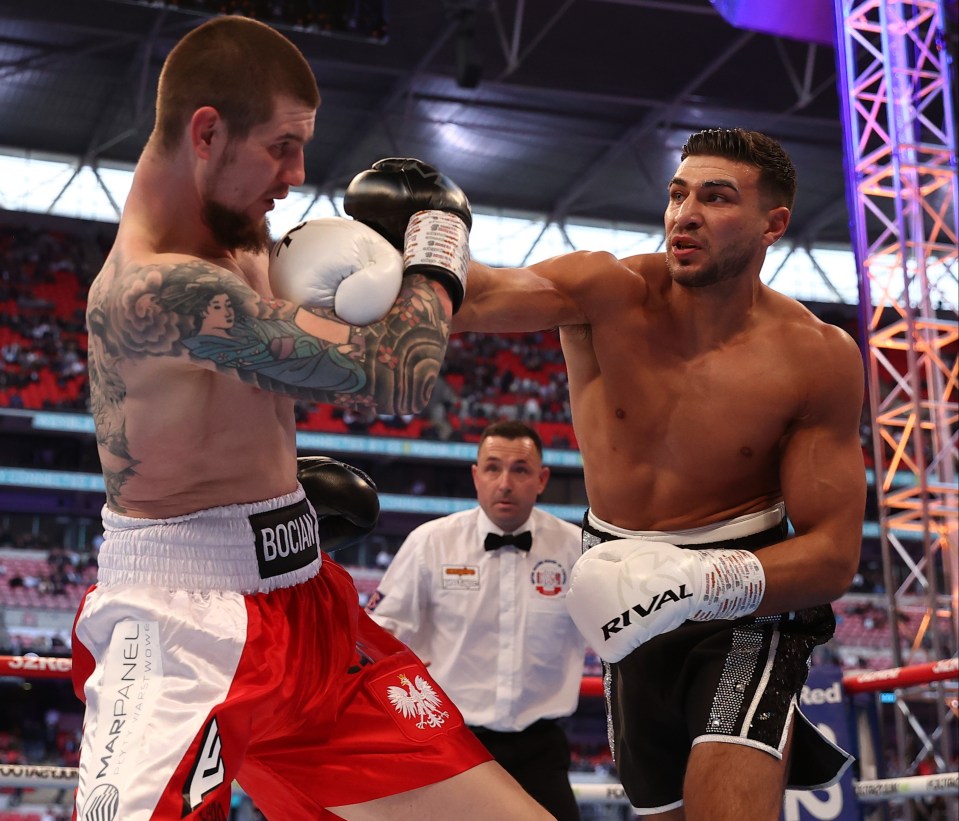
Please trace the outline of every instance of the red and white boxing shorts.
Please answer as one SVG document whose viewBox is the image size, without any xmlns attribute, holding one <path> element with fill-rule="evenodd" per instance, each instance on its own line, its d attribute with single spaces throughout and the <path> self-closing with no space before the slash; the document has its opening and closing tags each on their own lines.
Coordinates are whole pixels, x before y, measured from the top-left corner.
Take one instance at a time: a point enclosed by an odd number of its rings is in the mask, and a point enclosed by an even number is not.
<svg viewBox="0 0 959 821">
<path fill-rule="evenodd" d="M 412 652 L 369 619 L 359 606 L 356 589 L 348 573 L 319 551 L 315 514 L 300 490 L 274 500 L 212 509 L 165 520 L 133 519 L 104 509 L 105 540 L 100 550 L 98 581 L 81 602 L 73 633 L 74 688 L 86 705 L 75 816 L 76 821 L 145 821 L 149 819 L 227 819 L 234 778 L 269 819 L 308 821 L 333 816 L 323 808 L 365 802 L 444 780 L 491 758 L 465 726 L 461 714 Z"/>
</svg>

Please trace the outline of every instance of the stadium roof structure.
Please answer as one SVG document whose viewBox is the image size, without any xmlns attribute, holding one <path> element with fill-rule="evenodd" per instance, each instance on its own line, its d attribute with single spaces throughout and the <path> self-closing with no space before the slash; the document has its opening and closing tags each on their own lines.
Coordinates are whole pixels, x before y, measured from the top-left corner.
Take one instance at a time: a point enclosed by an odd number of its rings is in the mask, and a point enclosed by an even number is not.
<svg viewBox="0 0 959 821">
<path fill-rule="evenodd" d="M 849 242 L 834 48 L 735 27 L 707 0 L 354 0 L 350 3 L 319 0 L 201 0 L 166 3 L 155 0 L 0 0 L 0 146 L 36 155 L 69 155 L 94 168 L 135 162 L 152 126 L 155 87 L 162 61 L 176 40 L 203 18 L 193 7 L 301 11 L 346 10 L 381 22 L 364 30 L 355 16 L 338 32 L 267 18 L 302 48 L 316 72 L 323 100 L 307 159 L 307 183 L 330 195 L 342 190 L 355 173 L 382 156 L 417 156 L 438 166 L 464 188 L 474 204 L 513 213 L 545 214 L 559 226 L 568 221 L 661 226 L 667 181 L 674 171 L 685 136 L 701 128 L 741 126 L 765 131 L 780 139 L 798 164 L 800 188 L 789 238 L 805 246 Z"/>
</svg>

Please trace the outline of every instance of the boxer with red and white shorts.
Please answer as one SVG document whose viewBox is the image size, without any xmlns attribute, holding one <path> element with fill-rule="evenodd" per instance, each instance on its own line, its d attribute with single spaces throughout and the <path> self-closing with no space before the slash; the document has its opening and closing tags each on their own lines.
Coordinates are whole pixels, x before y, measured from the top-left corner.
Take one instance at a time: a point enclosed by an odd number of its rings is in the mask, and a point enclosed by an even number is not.
<svg viewBox="0 0 959 821">
<path fill-rule="evenodd" d="M 75 817 L 81 821 L 144 821 L 148 819 L 226 819 L 229 814 L 231 785 L 235 778 L 267 818 L 294 821 L 336 817 L 324 809 L 385 797 L 449 778 L 491 758 L 466 727 L 459 712 L 414 655 L 361 611 L 355 587 L 347 572 L 319 551 L 316 514 L 300 488 L 294 493 L 263 502 L 215 508 L 169 519 L 133 519 L 104 508 L 105 539 L 99 554 L 99 580 L 82 601 L 74 629 L 74 686 L 87 705 Z"/>
</svg>

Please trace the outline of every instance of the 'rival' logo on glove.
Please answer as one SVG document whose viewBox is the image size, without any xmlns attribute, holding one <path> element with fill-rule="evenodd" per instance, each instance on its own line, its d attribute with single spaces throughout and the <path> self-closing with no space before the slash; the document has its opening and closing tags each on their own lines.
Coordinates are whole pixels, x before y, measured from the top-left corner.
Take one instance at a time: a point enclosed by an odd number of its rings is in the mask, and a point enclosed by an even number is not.
<svg viewBox="0 0 959 821">
<path fill-rule="evenodd" d="M 602 626 L 604 641 L 608 641 L 613 633 L 618 633 L 632 624 L 631 614 L 635 613 L 642 618 L 660 610 L 667 602 L 677 602 L 683 599 L 692 598 L 692 594 L 687 592 L 685 584 L 680 584 L 677 592 L 669 588 L 655 595 L 645 607 L 640 603 L 633 606 Z"/>
</svg>

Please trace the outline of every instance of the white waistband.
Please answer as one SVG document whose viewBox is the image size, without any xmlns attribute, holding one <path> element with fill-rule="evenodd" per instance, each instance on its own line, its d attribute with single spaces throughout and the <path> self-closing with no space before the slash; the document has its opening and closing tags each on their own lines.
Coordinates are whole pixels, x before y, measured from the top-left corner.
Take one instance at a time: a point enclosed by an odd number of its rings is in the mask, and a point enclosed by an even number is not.
<svg viewBox="0 0 959 821">
<path fill-rule="evenodd" d="M 740 538 L 764 531 L 779 524 L 785 518 L 785 504 L 781 502 L 763 511 L 747 514 L 722 522 L 696 528 L 674 531 L 633 531 L 621 528 L 601 520 L 590 511 L 587 515 L 589 524 L 597 529 L 622 538 L 627 538 L 668 541 L 673 544 L 704 544 Z"/>
<path fill-rule="evenodd" d="M 271 519 L 269 514 L 305 502 L 304 490 L 300 487 L 293 493 L 259 502 L 211 508 L 168 519 L 147 519 L 124 516 L 103 506 L 104 538 L 98 554 L 98 585 L 138 583 L 172 589 L 197 591 L 228 590 L 243 593 L 264 592 L 297 584 L 317 575 L 322 563 L 315 514 L 311 506 L 298 517 L 278 522 L 279 527 L 255 527 L 250 516 Z M 282 527 L 282 539 L 273 538 Z M 268 533 L 265 547 L 263 533 Z M 315 551 L 316 557 L 306 561 Z"/>
</svg>

